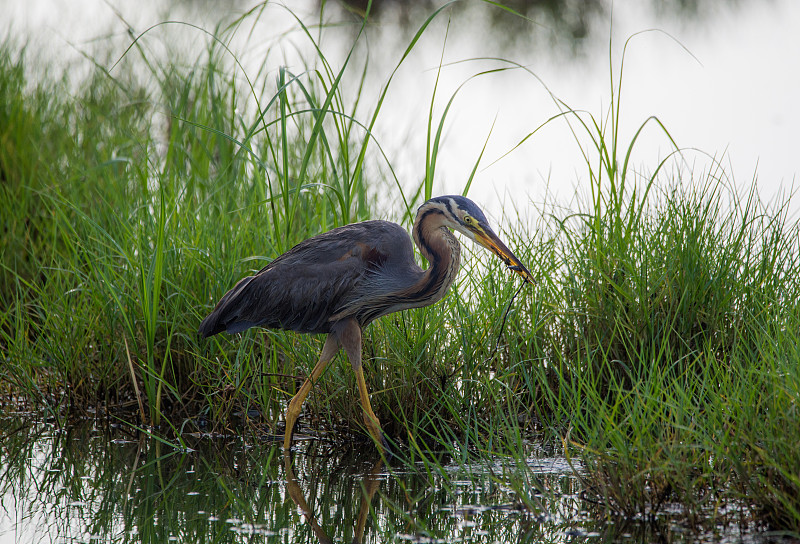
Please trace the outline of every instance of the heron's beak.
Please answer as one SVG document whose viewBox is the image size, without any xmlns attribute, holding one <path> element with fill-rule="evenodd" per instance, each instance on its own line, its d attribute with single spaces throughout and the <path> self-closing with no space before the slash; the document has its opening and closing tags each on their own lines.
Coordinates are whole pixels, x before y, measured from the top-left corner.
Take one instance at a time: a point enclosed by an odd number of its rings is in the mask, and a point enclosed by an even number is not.
<svg viewBox="0 0 800 544">
<path fill-rule="evenodd" d="M 482 228 L 476 229 L 475 236 L 476 241 L 500 257 L 510 270 L 514 271 L 521 275 L 529 284 L 536 284 L 533 276 L 523 264 L 489 227 L 482 226 Z"/>
</svg>

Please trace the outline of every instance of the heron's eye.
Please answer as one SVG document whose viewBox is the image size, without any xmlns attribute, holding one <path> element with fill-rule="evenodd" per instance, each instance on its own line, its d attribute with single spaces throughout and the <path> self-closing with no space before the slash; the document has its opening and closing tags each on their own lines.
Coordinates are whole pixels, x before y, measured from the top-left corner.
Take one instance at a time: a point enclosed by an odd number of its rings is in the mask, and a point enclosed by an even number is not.
<svg viewBox="0 0 800 544">
<path fill-rule="evenodd" d="M 465 215 L 463 219 L 463 222 L 467 225 L 471 226 L 474 225 L 475 222 L 472 216 L 468 215 Z"/>
</svg>

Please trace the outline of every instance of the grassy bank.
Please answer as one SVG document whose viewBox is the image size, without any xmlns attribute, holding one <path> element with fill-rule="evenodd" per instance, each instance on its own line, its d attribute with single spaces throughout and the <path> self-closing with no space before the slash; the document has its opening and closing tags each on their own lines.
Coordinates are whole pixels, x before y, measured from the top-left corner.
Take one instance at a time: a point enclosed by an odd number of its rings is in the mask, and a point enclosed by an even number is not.
<svg viewBox="0 0 800 544">
<path fill-rule="evenodd" d="M 198 341 L 197 324 L 229 287 L 305 237 L 348 222 L 380 216 L 370 207 L 379 192 L 392 192 L 412 210 L 435 190 L 434 171 L 440 120 L 431 114 L 427 174 L 419 187 L 400 189 L 369 130 L 381 112 L 391 77 L 374 97 L 361 87 L 367 68 L 347 56 L 339 67 L 328 62 L 320 39 L 300 23 L 297 31 L 318 47 L 303 73 L 276 72 L 245 75 L 215 39 L 193 64 L 144 58 L 137 68 L 100 69 L 75 90 L 59 79 L 31 76 L 24 56 L 8 43 L 0 48 L 0 214 L 4 218 L 0 262 L 0 343 L 3 353 L 2 386 L 5 396 L 63 422 L 88 415 L 153 427 L 155 433 L 173 441 L 189 429 L 280 432 L 284 405 L 316 361 L 322 338 L 253 330 L 239 336 Z M 593 190 L 566 210 L 549 202 L 531 232 L 519 226 L 502 235 L 541 282 L 518 295 L 504 324 L 505 313 L 516 287 L 509 273 L 483 253 L 466 257 L 457 286 L 436 308 L 390 315 L 366 329 L 364 349 L 373 407 L 404 458 L 436 463 L 427 450 L 446 449 L 455 457 L 506 455 L 519 457 L 523 476 L 526 441 L 536 437 L 563 445 L 564 453 L 583 459 L 585 494 L 600 516 L 653 514 L 677 503 L 690 523 L 721 519 L 800 531 L 799 307 L 798 225 L 788 217 L 788 202 L 763 203 L 755 191 L 737 191 L 724 171 L 691 172 L 676 159 L 651 166 L 651 173 L 635 172 L 626 161 L 633 143 L 619 143 L 615 128 L 621 105 L 614 101 L 608 125 L 570 110 L 552 122 L 571 122 L 578 142 L 588 142 L 587 175 Z M 342 356 L 312 393 L 301 424 L 317 431 L 361 432 L 354 378 Z M 523 478 L 512 483 L 524 504 L 536 510 L 535 489 Z"/>
</svg>

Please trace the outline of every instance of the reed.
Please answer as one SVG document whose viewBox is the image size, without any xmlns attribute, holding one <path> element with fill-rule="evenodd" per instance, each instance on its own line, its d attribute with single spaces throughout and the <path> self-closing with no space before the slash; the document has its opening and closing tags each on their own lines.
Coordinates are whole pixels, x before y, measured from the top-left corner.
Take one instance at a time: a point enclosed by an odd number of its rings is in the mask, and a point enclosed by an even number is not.
<svg viewBox="0 0 800 544">
<path fill-rule="evenodd" d="M 646 174 L 633 169 L 629 162 L 641 131 L 654 124 L 671 144 L 675 143 L 658 119 L 647 119 L 626 146 L 618 135 L 621 87 L 612 86 L 612 106 L 602 119 L 565 107 L 562 119 L 572 124 L 578 143 L 588 141 L 587 168 L 592 194 L 568 212 L 554 215 L 545 246 L 553 248 L 558 266 L 539 295 L 553 309 L 536 336 L 522 331 L 528 365 L 518 365 L 526 401 L 549 434 L 565 440 L 565 453 L 582 458 L 586 493 L 604 516 L 650 516 L 679 508 L 690 523 L 723 522 L 746 524 L 759 519 L 775 529 L 799 529 L 796 474 L 800 461 L 776 427 L 796 428 L 791 405 L 797 401 L 795 382 L 797 363 L 796 332 L 800 323 L 797 303 L 800 256 L 797 245 L 800 224 L 789 219 L 790 199 L 762 202 L 755 187 L 742 192 L 715 161 L 706 173 L 687 171 L 680 148 Z"/>
</svg>

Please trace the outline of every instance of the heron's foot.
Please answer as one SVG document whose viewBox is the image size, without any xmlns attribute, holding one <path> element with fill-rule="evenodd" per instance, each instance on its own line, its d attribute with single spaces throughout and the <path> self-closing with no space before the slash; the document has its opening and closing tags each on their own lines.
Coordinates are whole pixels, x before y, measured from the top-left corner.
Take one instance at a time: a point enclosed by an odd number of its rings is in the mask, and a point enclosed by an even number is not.
<svg viewBox="0 0 800 544">
<path fill-rule="evenodd" d="M 364 413 L 364 420 L 370 435 L 373 439 L 381 454 L 388 460 L 392 455 L 391 449 L 388 441 L 376 417 L 372 414 L 368 414 Z"/>
</svg>

